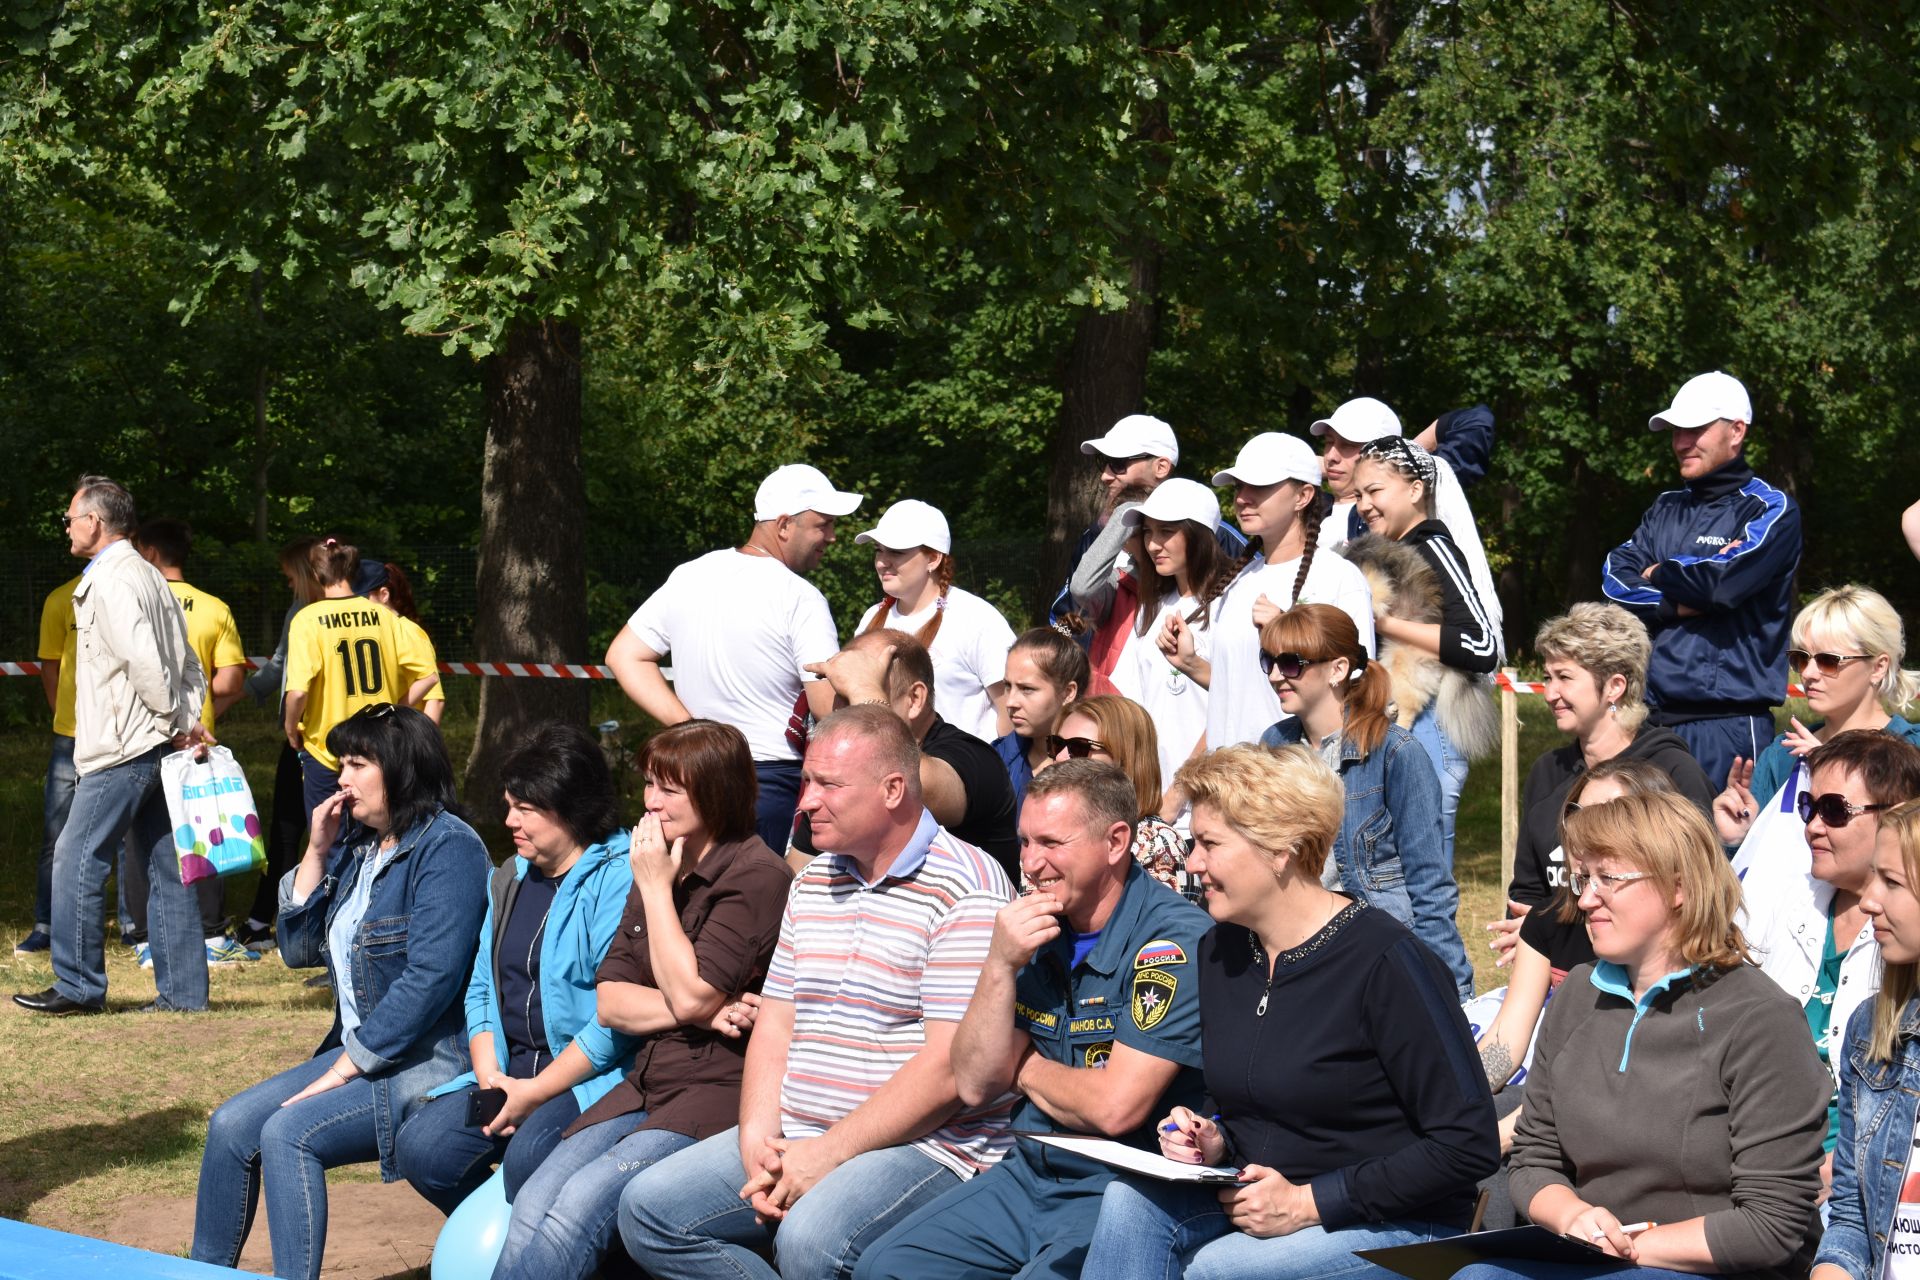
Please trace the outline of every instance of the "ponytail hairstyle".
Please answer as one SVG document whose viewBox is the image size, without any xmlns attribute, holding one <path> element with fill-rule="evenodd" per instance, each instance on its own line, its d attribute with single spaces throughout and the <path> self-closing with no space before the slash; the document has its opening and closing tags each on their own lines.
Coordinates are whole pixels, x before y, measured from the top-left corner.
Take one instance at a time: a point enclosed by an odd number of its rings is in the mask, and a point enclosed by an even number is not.
<svg viewBox="0 0 1920 1280">
<path fill-rule="evenodd" d="M 1870 1061 L 1889 1063 L 1894 1061 L 1900 1037 L 1903 1015 L 1920 991 L 1920 964 L 1883 961 L 1881 984 L 1875 997 L 1871 1019 L 1871 1036 L 1867 1055 Z M 1903 892 L 1920 896 L 1920 799 L 1904 803 L 1878 815 L 1880 831 L 1893 831 L 1899 844 L 1906 883 L 1898 887 L 1885 885 L 1881 894 Z"/>
<path fill-rule="evenodd" d="M 954 577 L 954 563 L 952 553 L 942 553 L 925 546 L 917 549 L 937 558 L 939 562 L 931 569 L 931 576 L 939 590 L 932 617 L 913 636 L 923 646 L 930 646 L 942 625 Z M 872 619 L 862 630 L 862 634 L 889 629 L 888 623 L 897 602 L 883 593 L 878 602 L 878 607 Z"/>
<path fill-rule="evenodd" d="M 388 592 L 387 604 L 394 612 L 418 625 L 421 621 L 410 579 L 400 565 L 392 562 L 385 562 L 386 580 L 385 586 Z"/>
<path fill-rule="evenodd" d="M 1386 711 L 1392 696 L 1391 677 L 1385 666 L 1369 659 L 1352 618 L 1338 607 L 1318 603 L 1298 604 L 1269 620 L 1261 631 L 1261 646 L 1269 653 L 1294 653 L 1314 663 L 1345 658 L 1350 669 L 1346 684 L 1334 688 L 1342 702 L 1345 719 L 1344 737 L 1365 756 L 1372 753 L 1385 739 L 1390 721 Z"/>
<path fill-rule="evenodd" d="M 1208 627 L 1211 602 L 1237 573 L 1237 566 L 1227 558 L 1214 533 L 1201 523 L 1189 520 L 1179 523 L 1185 535 L 1186 575 L 1198 606 L 1184 619 L 1202 630 Z M 1140 606 L 1135 633 L 1145 637 L 1157 613 L 1160 600 L 1176 588 L 1174 579 L 1162 577 L 1146 557 L 1142 556 L 1135 566 L 1135 576 L 1139 584 Z M 1144 520 L 1139 527 L 1144 531 Z"/>
<path fill-rule="evenodd" d="M 1068 684 L 1074 685 L 1074 698 L 1085 696 L 1090 690 L 1091 668 L 1088 655 L 1074 637 L 1086 629 L 1084 618 L 1069 612 L 1055 625 L 1030 629 L 1018 636 L 1008 652 L 1026 651 L 1040 673 L 1065 701 Z"/>
<path fill-rule="evenodd" d="M 279 550 L 277 558 L 279 567 L 289 578 L 292 591 L 298 604 L 304 606 L 321 598 L 322 588 L 314 573 L 311 561 L 311 552 L 320 539 L 309 535 L 290 541 Z"/>
<path fill-rule="evenodd" d="M 359 563 L 359 553 L 356 547 L 344 543 L 334 536 L 329 536 L 316 541 L 308 552 L 308 562 L 314 577 L 322 588 L 352 582 Z"/>
</svg>

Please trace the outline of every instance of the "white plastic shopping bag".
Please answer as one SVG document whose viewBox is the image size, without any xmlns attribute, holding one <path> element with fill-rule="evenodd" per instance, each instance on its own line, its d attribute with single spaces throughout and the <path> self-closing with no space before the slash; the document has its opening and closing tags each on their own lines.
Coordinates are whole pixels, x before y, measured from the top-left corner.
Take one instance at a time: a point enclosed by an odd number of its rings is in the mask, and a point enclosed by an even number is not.
<svg viewBox="0 0 1920 1280">
<path fill-rule="evenodd" d="M 161 777 L 183 884 L 218 876 L 228 876 L 265 867 L 266 844 L 257 810 L 242 768 L 225 746 L 210 746 L 204 760 L 196 760 L 192 749 L 167 755 L 161 762 Z"/>
</svg>

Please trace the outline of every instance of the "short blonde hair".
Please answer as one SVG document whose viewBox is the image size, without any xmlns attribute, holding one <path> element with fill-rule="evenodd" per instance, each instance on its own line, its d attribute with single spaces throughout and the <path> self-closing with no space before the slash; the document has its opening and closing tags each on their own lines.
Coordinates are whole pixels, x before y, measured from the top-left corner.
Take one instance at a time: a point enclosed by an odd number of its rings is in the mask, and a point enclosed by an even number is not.
<svg viewBox="0 0 1920 1280">
<path fill-rule="evenodd" d="M 1822 592 L 1798 612 L 1790 629 L 1794 646 L 1811 651 L 1816 635 L 1852 645 L 1873 657 L 1888 656 L 1889 669 L 1877 686 L 1880 700 L 1889 713 L 1898 713 L 1920 696 L 1920 672 L 1903 669 L 1904 651 L 1904 625 L 1897 611 L 1881 594 L 1865 586 L 1849 584 Z"/>
<path fill-rule="evenodd" d="M 1244 837 L 1273 856 L 1289 855 L 1302 876 L 1319 879 L 1344 816 L 1344 790 L 1340 779 L 1317 753 L 1299 744 L 1278 748 L 1244 744 L 1217 750 L 1184 764 L 1174 779 L 1195 808 L 1207 804 Z"/>
<path fill-rule="evenodd" d="M 1645 625 L 1625 608 L 1609 603 L 1585 602 L 1573 605 L 1566 613 L 1544 622 L 1536 635 L 1535 650 L 1543 661 L 1564 660 L 1592 674 L 1597 688 L 1617 674 L 1625 679 L 1626 687 L 1615 715 L 1622 727 L 1632 734 L 1649 714 L 1645 703 L 1646 675 L 1651 653 L 1651 640 Z"/>
<path fill-rule="evenodd" d="M 1669 902 L 1677 890 L 1684 892 L 1684 901 L 1673 913 L 1676 949 L 1689 969 L 1729 969 L 1752 960 L 1735 918 L 1741 903 L 1741 888 L 1706 817 L 1694 803 L 1678 793 L 1629 795 L 1568 814 L 1562 826 L 1564 850 L 1568 862 L 1612 859 L 1650 874 L 1653 887 Z"/>
<path fill-rule="evenodd" d="M 1119 695 L 1100 695 L 1075 700 L 1062 706 L 1056 724 L 1056 731 L 1072 715 L 1083 715 L 1094 722 L 1112 760 L 1129 778 L 1137 789 L 1140 814 L 1157 814 L 1163 801 L 1159 763 L 1157 731 L 1150 714 L 1136 702 Z"/>
</svg>

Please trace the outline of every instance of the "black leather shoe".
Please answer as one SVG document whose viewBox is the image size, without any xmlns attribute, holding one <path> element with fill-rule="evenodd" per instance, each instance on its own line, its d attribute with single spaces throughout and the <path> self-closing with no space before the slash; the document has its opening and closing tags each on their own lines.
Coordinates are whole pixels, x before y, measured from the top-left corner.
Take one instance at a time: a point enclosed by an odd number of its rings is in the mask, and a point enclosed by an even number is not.
<svg viewBox="0 0 1920 1280">
<path fill-rule="evenodd" d="M 53 1015 L 97 1014 L 104 1011 L 104 1004 L 90 1004 L 72 1000 L 59 993 L 57 988 L 52 987 L 36 993 L 18 993 L 13 996 L 14 1003 L 30 1011 Z"/>
</svg>

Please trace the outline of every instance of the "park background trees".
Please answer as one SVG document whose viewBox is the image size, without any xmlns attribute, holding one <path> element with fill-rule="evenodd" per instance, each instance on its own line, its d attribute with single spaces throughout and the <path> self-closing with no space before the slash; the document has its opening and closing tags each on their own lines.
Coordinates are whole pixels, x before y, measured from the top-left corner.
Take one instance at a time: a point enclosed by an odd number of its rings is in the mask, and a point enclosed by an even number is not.
<svg viewBox="0 0 1920 1280">
<path fill-rule="evenodd" d="M 142 499 L 265 567 L 278 540 L 325 525 L 376 546 L 465 541 L 480 547 L 474 657 L 587 660 L 673 558 L 741 536 L 753 483 L 775 463 L 805 456 L 880 505 L 913 494 L 947 509 L 971 580 L 1031 606 L 1046 595 L 1094 497 L 1076 442 L 1140 407 L 1177 424 L 1190 474 L 1205 475 L 1256 430 L 1296 430 L 1353 393 L 1382 395 L 1416 428 L 1446 408 L 1485 399 L 1501 419 L 1494 473 L 1476 493 L 1517 642 L 1542 614 L 1596 593 L 1598 559 L 1672 474 L 1644 420 L 1690 372 L 1728 367 L 1755 393 L 1757 458 L 1809 508 L 1805 586 L 1862 578 L 1900 595 L 1911 576 L 1894 524 L 1910 493 L 1901 445 L 1916 387 L 1914 5 L 1560 3 L 1062 3 L 266 0 L 160 6 L 121 0 L 37 0 L 17 8 L 0 46 L 0 395 L 10 467 L 0 486 L 13 543 L 46 538 L 66 480 L 83 465 L 124 473 Z M 546 682 L 489 682 L 469 781 L 486 795 L 489 762 L 527 719 L 583 712 L 578 691 Z M 842 619 L 871 582 L 846 546 L 830 583 Z"/>
</svg>

